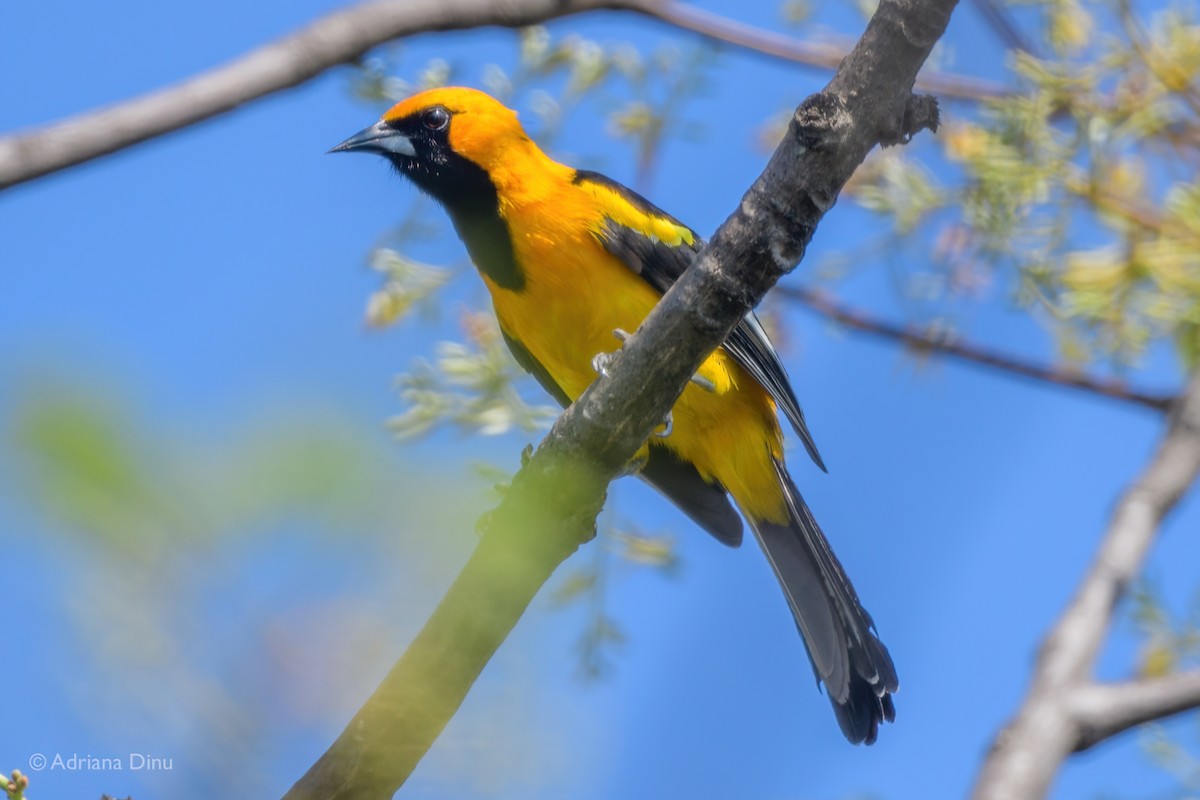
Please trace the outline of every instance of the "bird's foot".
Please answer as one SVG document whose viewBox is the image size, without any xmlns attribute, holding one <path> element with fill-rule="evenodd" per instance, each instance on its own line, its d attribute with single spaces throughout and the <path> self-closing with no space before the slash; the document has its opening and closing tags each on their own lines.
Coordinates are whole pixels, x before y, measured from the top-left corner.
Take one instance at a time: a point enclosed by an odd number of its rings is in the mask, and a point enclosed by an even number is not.
<svg viewBox="0 0 1200 800">
<path fill-rule="evenodd" d="M 595 372 L 605 377 L 609 377 L 609 368 L 615 359 L 618 352 L 604 352 L 596 354 L 593 358 L 591 364 Z M 618 328 L 613 331 L 613 336 L 623 343 L 628 340 L 631 335 L 622 329 Z"/>
<path fill-rule="evenodd" d="M 655 431 L 653 435 L 659 438 L 666 438 L 670 436 L 673 431 L 673 415 L 669 410 L 662 423 L 663 430 L 659 431 Z"/>
<path fill-rule="evenodd" d="M 609 369 L 619 351 L 613 352 L 604 352 L 596 354 L 593 358 L 591 363 L 595 372 L 605 377 L 609 377 Z M 663 430 L 654 432 L 654 437 L 665 438 L 670 436 L 673 430 L 673 417 L 669 410 L 662 424 Z M 692 377 L 691 381 L 708 391 L 715 391 L 715 384 L 698 374 Z M 618 328 L 613 330 L 613 336 L 623 344 L 630 338 L 630 334 L 622 329 Z"/>
<path fill-rule="evenodd" d="M 594 371 L 598 374 L 608 377 L 610 368 L 616 356 L 616 352 L 604 352 L 594 355 L 591 364 Z M 716 385 L 709 379 L 697 373 L 691 377 L 690 381 L 704 390 L 711 393 L 716 391 Z M 623 343 L 630 338 L 630 334 L 622 329 L 618 328 L 613 330 L 613 336 Z"/>
</svg>

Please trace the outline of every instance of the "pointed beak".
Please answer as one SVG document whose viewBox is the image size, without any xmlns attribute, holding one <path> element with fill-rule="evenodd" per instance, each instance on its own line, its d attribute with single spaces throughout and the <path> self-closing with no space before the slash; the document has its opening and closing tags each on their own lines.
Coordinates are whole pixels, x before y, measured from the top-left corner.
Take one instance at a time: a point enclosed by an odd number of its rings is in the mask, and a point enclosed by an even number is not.
<svg viewBox="0 0 1200 800">
<path fill-rule="evenodd" d="M 347 152 L 367 152 L 385 155 L 399 155 L 415 157 L 416 151 L 410 139 L 382 120 L 381 121 L 355 134 L 328 151 L 328 153 Z"/>
</svg>

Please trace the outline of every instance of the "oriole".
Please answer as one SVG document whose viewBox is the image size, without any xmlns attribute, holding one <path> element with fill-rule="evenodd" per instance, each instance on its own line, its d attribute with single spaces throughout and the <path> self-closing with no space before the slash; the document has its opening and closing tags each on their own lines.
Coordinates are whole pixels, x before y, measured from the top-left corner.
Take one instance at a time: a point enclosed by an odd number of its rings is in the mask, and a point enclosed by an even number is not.
<svg viewBox="0 0 1200 800">
<path fill-rule="evenodd" d="M 444 207 L 491 295 L 501 331 L 516 360 L 564 406 L 580 396 L 603 366 L 603 355 L 620 346 L 613 336 L 635 330 L 661 296 L 688 267 L 703 243 L 695 232 L 629 189 L 597 173 L 570 168 L 552 160 L 526 135 L 515 113 L 484 93 L 462 87 L 423 92 L 392 107 L 380 120 L 332 149 L 378 153 Z M 708 357 L 676 403 L 665 427 L 642 448 L 640 475 L 722 543 L 736 547 L 742 540 L 742 523 L 729 501 L 730 495 L 753 529 L 784 591 L 817 676 L 831 700 L 841 729 L 851 742 L 874 742 L 881 721 L 892 721 L 898 680 L 890 655 L 873 630 L 873 623 L 786 469 L 777 407 L 782 409 L 815 463 L 824 468 L 780 359 L 754 315 L 749 313 L 722 345 Z"/>
</svg>

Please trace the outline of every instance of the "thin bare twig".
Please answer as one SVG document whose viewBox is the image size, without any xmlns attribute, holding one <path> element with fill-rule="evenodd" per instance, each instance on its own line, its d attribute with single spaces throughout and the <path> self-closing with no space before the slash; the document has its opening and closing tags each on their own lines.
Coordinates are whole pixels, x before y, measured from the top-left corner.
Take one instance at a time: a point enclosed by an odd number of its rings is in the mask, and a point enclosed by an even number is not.
<svg viewBox="0 0 1200 800">
<path fill-rule="evenodd" d="M 713 40 L 802 65 L 831 70 L 836 69 L 848 51 L 848 46 L 834 43 L 805 41 L 750 26 L 704 10 L 690 4 L 649 0 L 637 10 L 676 27 L 694 32 Z M 1012 92 L 1002 85 L 991 81 L 959 75 L 928 71 L 919 76 L 915 88 L 941 97 L 975 102 L 1008 96 Z"/>
<path fill-rule="evenodd" d="M 847 50 L 833 45 L 811 44 L 757 29 L 671 0 L 407 0 L 375 0 L 331 13 L 305 27 L 234 60 L 175 85 L 41 127 L 0 137 L 0 190 L 81 164 L 219 115 L 267 95 L 299 85 L 333 67 L 355 61 L 380 44 L 420 32 L 456 30 L 491 25 L 522 28 L 558 17 L 595 10 L 621 10 L 640 14 L 712 39 L 789 61 L 825 69 L 836 69 Z M 943 96 L 982 101 L 1002 95 L 1005 89 L 993 83 L 958 76 L 930 74 L 918 81 L 917 87 Z"/>
<path fill-rule="evenodd" d="M 997 34 L 1001 40 L 1008 48 L 1029 53 L 1036 56 L 1038 53 L 1013 20 L 1007 10 L 995 0 L 974 0 L 974 4 L 989 25 Z"/>
<path fill-rule="evenodd" d="M 1123 198 L 1106 190 L 1082 169 L 1069 165 L 1062 183 L 1064 189 L 1101 214 L 1116 217 L 1137 227 L 1154 236 L 1168 236 L 1186 241 L 1195 246 L 1200 246 L 1200 235 L 1191 227 L 1175 216 L 1165 215 L 1160 211 L 1140 201 Z"/>
<path fill-rule="evenodd" d="M 953 338 L 944 333 L 938 333 L 886 321 L 839 303 L 825 294 L 811 289 L 779 285 L 773 293 L 797 302 L 810 310 L 852 329 L 900 343 L 919 353 L 935 353 L 1028 379 L 1087 392 L 1130 403 L 1162 412 L 1169 408 L 1174 397 L 1135 390 L 1120 382 L 1093 377 L 1066 369 L 1043 366 L 994 350 Z"/>
<path fill-rule="evenodd" d="M 1169 417 L 1168 428 L 1149 462 L 1114 508 L 1104 539 L 1076 594 L 1042 643 L 1029 690 L 1015 718 L 998 734 L 978 776 L 972 797 L 976 800 L 1036 800 L 1046 794 L 1060 765 L 1070 754 L 1145 720 L 1144 712 L 1157 710 L 1165 714 L 1195 706 L 1192 702 L 1179 705 L 1166 702 L 1163 690 L 1180 688 L 1180 684 L 1148 682 L 1121 692 L 1093 684 L 1091 674 L 1100 648 L 1111 625 L 1116 606 L 1139 571 L 1163 521 L 1200 472 L 1200 374 L 1193 374 Z M 1109 699 L 1111 708 L 1095 707 L 1096 699 Z M 1188 699 L 1200 701 L 1200 693 L 1193 692 Z M 1191 677 L 1177 680 L 1190 686 Z"/>
</svg>

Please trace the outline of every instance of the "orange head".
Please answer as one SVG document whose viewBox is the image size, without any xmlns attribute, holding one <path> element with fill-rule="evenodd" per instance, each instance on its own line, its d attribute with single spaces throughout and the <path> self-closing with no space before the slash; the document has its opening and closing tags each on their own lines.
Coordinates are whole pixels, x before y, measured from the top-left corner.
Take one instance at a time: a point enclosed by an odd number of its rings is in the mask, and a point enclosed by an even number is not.
<svg viewBox="0 0 1200 800">
<path fill-rule="evenodd" d="M 422 92 L 395 105 L 374 125 L 345 140 L 329 152 L 373 152 L 388 158 L 402 174 L 449 207 L 457 205 L 466 194 L 478 191 L 481 183 L 517 154 L 540 153 L 518 122 L 516 113 L 485 93 L 469 88 L 449 87 Z"/>
</svg>

